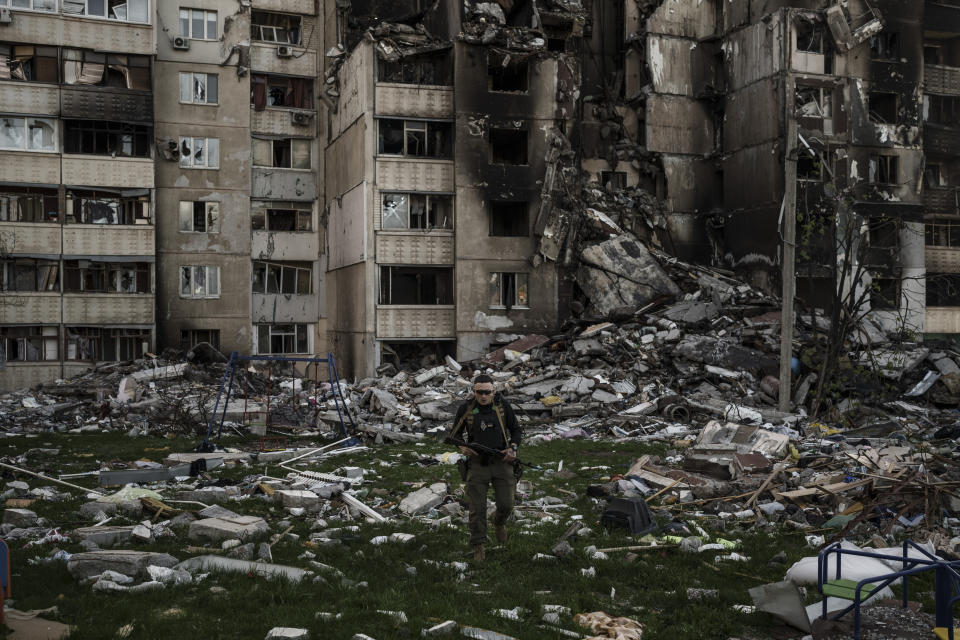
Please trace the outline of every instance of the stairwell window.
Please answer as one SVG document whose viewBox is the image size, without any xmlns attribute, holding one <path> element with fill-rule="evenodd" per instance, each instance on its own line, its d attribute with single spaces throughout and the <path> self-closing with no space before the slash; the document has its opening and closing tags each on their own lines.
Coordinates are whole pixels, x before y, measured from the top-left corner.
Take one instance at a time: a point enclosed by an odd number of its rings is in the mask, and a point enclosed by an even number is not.
<svg viewBox="0 0 960 640">
<path fill-rule="evenodd" d="M 180 103 L 191 104 L 216 105 L 218 101 L 218 78 L 216 74 L 181 72 L 179 76 L 180 88 Z"/>
<path fill-rule="evenodd" d="M 495 309 L 528 308 L 528 274 L 511 272 L 495 272 L 490 274 L 490 307 Z"/>
<path fill-rule="evenodd" d="M 220 272 L 218 266 L 193 265 L 180 267 L 180 297 L 200 299 L 220 297 Z"/>
<path fill-rule="evenodd" d="M 267 139 L 253 138 L 253 166 L 300 169 L 311 169 L 311 153 L 312 141 L 308 139 L 287 138 L 277 139 Z"/>
<path fill-rule="evenodd" d="M 312 278 L 312 262 L 268 262 L 254 261 L 252 271 L 252 292 L 262 294 L 291 294 L 307 295 L 311 294 L 312 290 L 311 282 Z"/>
<path fill-rule="evenodd" d="M 189 201 L 179 201 L 179 232 L 208 233 L 218 233 L 220 229 L 220 202 Z"/>
<path fill-rule="evenodd" d="M 181 168 L 210 169 L 219 169 L 219 139 L 213 138 L 187 137 L 181 137 L 179 143 L 180 159 L 179 163 Z"/>
</svg>

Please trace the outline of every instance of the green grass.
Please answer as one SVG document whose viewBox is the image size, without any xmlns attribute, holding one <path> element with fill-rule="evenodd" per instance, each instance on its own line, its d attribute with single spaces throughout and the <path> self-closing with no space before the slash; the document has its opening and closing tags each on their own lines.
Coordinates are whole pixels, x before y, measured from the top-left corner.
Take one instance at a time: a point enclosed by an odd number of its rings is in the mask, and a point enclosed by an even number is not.
<svg viewBox="0 0 960 640">
<path fill-rule="evenodd" d="M 645 640 L 746 637 L 765 638 L 802 637 L 764 614 L 746 615 L 732 610 L 734 604 L 750 604 L 747 588 L 780 579 L 791 562 L 813 552 L 805 547 L 803 535 L 736 528 L 720 534 L 726 538 L 741 538 L 749 563 L 722 563 L 713 571 L 712 554 L 687 555 L 675 550 L 644 551 L 631 563 L 624 552 L 611 552 L 608 560 L 590 560 L 582 553 L 587 544 L 603 548 L 639 544 L 623 532 L 605 532 L 599 525 L 600 505 L 585 495 L 585 488 L 624 471 L 642 453 L 663 453 L 662 447 L 584 440 L 563 440 L 522 448 L 521 457 L 544 468 L 524 473 L 535 489 L 531 497 L 561 496 L 572 507 L 556 512 L 557 520 L 510 526 L 511 540 L 505 547 L 489 546 L 487 562 L 460 575 L 449 563 L 468 560 L 467 527 L 458 520 L 437 528 L 399 516 L 389 523 L 361 524 L 359 533 L 338 547 L 305 547 L 312 518 L 290 518 L 299 541 L 282 540 L 273 546 L 274 562 L 310 569 L 307 560 L 297 558 L 309 549 L 318 561 L 338 568 L 349 581 L 368 583 L 366 587 L 348 587 L 330 575 L 296 584 L 237 574 L 213 575 L 196 584 L 143 594 L 99 594 L 71 579 L 63 562 L 31 564 L 27 561 L 49 555 L 51 547 L 22 549 L 22 543 L 12 545 L 14 606 L 22 610 L 58 606 L 57 620 L 77 626 L 72 638 L 115 638 L 119 628 L 132 624 L 131 638 L 263 638 L 272 626 L 308 627 L 314 638 L 348 638 L 359 632 L 378 639 L 419 637 L 420 629 L 448 619 L 529 640 L 558 637 L 555 632 L 539 629 L 542 604 L 561 604 L 576 612 L 601 611 L 633 618 L 645 625 Z M 50 434 L 35 438 L 10 438 L 0 442 L 0 454 L 15 455 L 34 447 L 60 448 L 59 455 L 28 460 L 27 467 L 53 474 L 93 470 L 101 461 L 160 460 L 171 452 L 189 450 L 196 442 L 188 439 L 134 438 L 112 434 L 66 435 Z M 454 465 L 421 466 L 418 461 L 450 449 L 431 440 L 419 445 L 386 445 L 330 459 L 312 468 L 328 472 L 347 464 L 367 469 L 365 502 L 396 503 L 419 484 L 446 481 L 454 491 L 461 485 Z M 576 514 L 594 533 L 573 543 L 576 552 L 563 560 L 536 564 L 532 559 L 536 553 L 548 553 Z M 68 529 L 92 524 L 76 512 L 85 499 L 75 491 L 72 499 L 55 503 L 35 502 L 31 509 Z M 289 516 L 281 507 L 255 498 L 223 505 L 238 512 L 264 516 L 272 525 Z M 186 531 L 180 530 L 176 539 L 164 539 L 149 548 L 186 559 Z M 370 545 L 369 539 L 398 531 L 417 535 L 411 545 Z M 264 472 L 263 463 L 246 467 L 215 469 L 210 475 L 235 479 Z M 491 616 L 491 609 L 525 607 L 531 613 L 519 622 Z M 699 601 L 687 599 L 687 588 L 718 589 L 719 598 Z M 409 622 L 400 625 L 377 610 L 405 611 Z M 317 611 L 342 612 L 341 620 L 323 621 L 314 617 Z M 770 566 L 768 561 L 781 550 L 787 551 L 788 564 Z M 561 459 L 572 476 L 553 472 Z M 284 470 L 269 465 L 269 475 L 284 476 Z M 596 577 L 582 576 L 581 569 L 595 567 Z M 74 481 L 93 488 L 94 476 Z M 23 477 L 32 488 L 44 484 L 35 478 Z M 563 627 L 582 631 L 568 617 Z M 224 444 L 243 447 L 245 442 L 235 439 Z M 132 524 L 121 515 L 111 523 Z M 213 586 L 225 588 L 225 595 L 211 592 Z M 80 546 L 71 544 L 64 547 L 74 553 Z"/>
</svg>

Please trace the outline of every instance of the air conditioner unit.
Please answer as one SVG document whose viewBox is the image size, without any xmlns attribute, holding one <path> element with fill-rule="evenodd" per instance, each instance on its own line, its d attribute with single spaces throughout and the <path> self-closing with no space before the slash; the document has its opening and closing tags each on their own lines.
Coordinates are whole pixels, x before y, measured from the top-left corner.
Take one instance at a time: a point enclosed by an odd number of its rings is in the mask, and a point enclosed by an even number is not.
<svg viewBox="0 0 960 640">
<path fill-rule="evenodd" d="M 183 36 L 175 36 L 172 41 L 172 45 L 174 49 L 183 50 L 189 50 L 190 46 L 190 42 L 189 39 Z"/>
<path fill-rule="evenodd" d="M 311 112 L 291 112 L 290 117 L 292 124 L 297 125 L 308 125 L 312 120 L 315 115 Z"/>
<path fill-rule="evenodd" d="M 9 8 L 0 8 L 0 24 L 12 24 L 12 14 Z"/>
<path fill-rule="evenodd" d="M 293 51 L 291 47 L 286 45 L 279 45 L 277 48 L 277 56 L 283 58 L 288 57 L 292 57 Z"/>
</svg>

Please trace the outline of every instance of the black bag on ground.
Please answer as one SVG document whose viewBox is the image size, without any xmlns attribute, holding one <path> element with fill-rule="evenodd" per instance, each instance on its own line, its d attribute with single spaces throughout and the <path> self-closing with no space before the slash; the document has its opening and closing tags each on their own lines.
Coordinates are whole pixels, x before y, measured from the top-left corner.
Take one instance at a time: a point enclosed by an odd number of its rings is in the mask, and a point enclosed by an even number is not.
<svg viewBox="0 0 960 640">
<path fill-rule="evenodd" d="M 624 528 L 629 530 L 632 535 L 643 535 L 658 528 L 647 505 L 643 498 L 613 498 L 609 502 L 601 517 L 601 524 L 608 528 Z"/>
</svg>

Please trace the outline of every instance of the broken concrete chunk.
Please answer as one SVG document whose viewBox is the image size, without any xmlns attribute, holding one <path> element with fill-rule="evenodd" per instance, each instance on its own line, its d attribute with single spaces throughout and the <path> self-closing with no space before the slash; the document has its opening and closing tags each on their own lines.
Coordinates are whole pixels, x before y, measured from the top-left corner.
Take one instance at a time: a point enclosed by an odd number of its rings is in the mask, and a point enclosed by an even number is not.
<svg viewBox="0 0 960 640">
<path fill-rule="evenodd" d="M 112 570 L 127 576 L 136 577 L 145 575 L 148 566 L 174 567 L 179 561 L 168 554 L 143 551 L 123 550 L 103 550 L 73 554 L 67 563 L 68 570 L 75 579 L 82 579 L 99 575 L 108 570 Z"/>
<path fill-rule="evenodd" d="M 437 506 L 443 501 L 442 497 L 428 487 L 424 487 L 410 494 L 403 499 L 399 506 L 401 512 L 408 515 L 418 515 L 424 513 Z"/>
<path fill-rule="evenodd" d="M 215 542 L 234 538 L 241 539 L 256 538 L 269 532 L 269 527 L 263 519 L 255 516 L 239 516 L 235 518 L 207 518 L 192 522 L 189 527 L 189 538 L 193 540 L 204 540 Z"/>
<path fill-rule="evenodd" d="M 309 631 L 304 628 L 274 627 L 267 634 L 265 640 L 307 640 L 309 637 Z"/>
<path fill-rule="evenodd" d="M 27 509 L 5 509 L 2 520 L 3 524 L 10 524 L 16 527 L 25 528 L 31 527 L 36 525 L 38 518 L 36 513 Z"/>
</svg>

